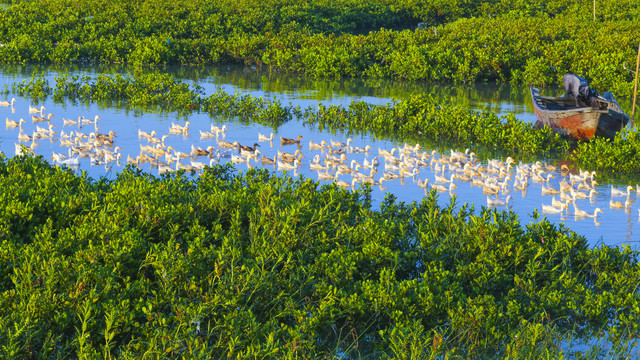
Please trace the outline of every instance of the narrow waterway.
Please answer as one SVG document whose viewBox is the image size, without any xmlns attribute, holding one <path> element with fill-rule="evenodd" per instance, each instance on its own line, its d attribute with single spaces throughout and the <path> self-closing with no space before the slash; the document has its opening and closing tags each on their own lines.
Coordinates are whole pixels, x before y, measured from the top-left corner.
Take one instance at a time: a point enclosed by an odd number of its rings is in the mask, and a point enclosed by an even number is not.
<svg viewBox="0 0 640 360">
<path fill-rule="evenodd" d="M 146 140 L 138 136 L 138 131 L 156 132 L 158 140 L 166 135 L 164 144 L 179 152 L 190 153 L 193 146 L 205 149 L 211 146 L 221 151 L 215 138 L 201 137 L 200 131 L 211 132 L 211 126 L 228 127 L 222 140 L 250 146 L 258 142 L 260 153 L 254 160 L 236 165 L 239 170 L 254 167 L 264 167 L 274 172 L 319 179 L 318 171 L 310 169 L 310 164 L 316 155 L 324 159 L 329 149 L 310 149 L 309 142 L 347 142 L 347 136 L 340 133 L 323 132 L 293 121 L 275 129 L 256 124 L 240 124 L 228 119 L 212 118 L 207 114 L 192 114 L 185 117 L 172 113 L 153 113 L 101 105 L 54 101 L 49 99 L 37 104 L 29 99 L 17 97 L 13 107 L 0 107 L 0 116 L 13 120 L 25 119 L 23 134 L 31 135 L 39 126 L 47 128 L 47 123 L 34 123 L 29 112 L 29 106 L 45 106 L 44 114 L 53 114 L 51 121 L 57 134 L 51 139 L 41 139 L 35 142 L 34 152 L 50 159 L 54 152 L 67 154 L 69 148 L 61 145 L 60 136 L 71 132 L 88 134 L 95 131 L 95 124 L 64 125 L 63 119 L 77 119 L 80 115 L 92 121 L 97 114 L 101 133 L 116 132 L 113 149 L 118 146 L 123 157 L 119 162 L 94 165 L 89 158 L 82 158 L 76 169 L 96 178 L 103 176 L 113 177 L 124 165 L 128 156 L 135 157 L 140 154 L 140 145 L 148 145 Z M 279 74 L 262 73 L 243 68 L 176 68 L 165 70 L 181 80 L 201 86 L 208 95 L 220 89 L 229 93 L 241 93 L 303 107 L 334 104 L 347 105 L 354 101 L 363 101 L 373 104 L 383 104 L 415 94 L 430 94 L 443 103 L 505 115 L 511 113 L 523 121 L 535 121 L 528 88 L 501 84 L 476 84 L 472 86 L 461 86 L 407 83 L 382 80 L 317 80 Z M 493 205 L 499 209 L 509 209 L 517 213 L 523 226 L 535 218 L 544 216 L 559 226 L 564 226 L 586 237 L 593 246 L 600 244 L 617 245 L 627 244 L 638 249 L 640 224 L 640 209 L 634 180 L 609 180 L 598 185 L 592 197 L 575 201 L 577 208 L 592 213 L 599 207 L 602 211 L 595 219 L 577 215 L 573 205 L 561 213 L 543 213 L 542 205 L 551 205 L 553 195 L 543 194 L 543 188 L 559 189 L 561 180 L 570 178 L 569 173 L 560 171 L 559 165 L 547 182 L 531 182 L 525 191 L 514 189 L 514 175 L 508 180 L 510 193 L 498 193 L 499 202 L 509 200 L 506 205 Z M 374 204 L 379 204 L 389 193 L 404 202 L 420 201 L 433 186 L 419 187 L 428 178 L 431 185 L 437 183 L 440 175 L 451 181 L 453 172 L 434 164 L 417 167 L 414 175 L 383 182 L 382 186 L 372 186 Z M 0 84 L 10 85 L 33 76 L 44 76 L 53 85 L 57 74 L 86 75 L 125 73 L 125 69 L 114 67 L 57 68 L 7 67 L 0 76 Z M 386 172 L 398 172 L 379 155 L 379 150 L 389 150 L 405 146 L 365 135 L 352 136 L 349 145 L 360 148 L 371 147 L 368 153 L 345 152 L 347 166 L 356 163 L 363 165 L 377 159 L 381 163 L 373 177 L 376 181 Z M 474 186 L 471 182 L 454 178 L 455 189 L 440 193 L 440 203 L 446 206 L 454 196 L 457 204 L 473 203 L 477 211 L 497 196 L 484 193 L 482 187 Z M 297 149 L 304 155 L 297 169 L 286 170 L 275 165 L 263 165 L 261 157 L 272 158 L 282 151 L 294 153 Z M 18 142 L 18 127 L 8 127 L 0 131 L 0 149 L 11 157 L 15 152 L 15 143 L 31 146 L 33 141 Z M 431 146 L 423 143 L 421 151 L 429 153 L 437 149 L 436 159 L 452 153 L 446 145 Z M 190 122 L 188 134 L 169 134 L 172 123 L 183 125 Z M 210 164 L 207 157 L 180 159 L 181 164 Z M 280 137 L 295 138 L 302 135 L 301 146 L 281 144 Z M 612 196 L 611 187 L 625 191 L 628 185 L 635 186 L 628 196 Z M 352 183 L 352 175 L 332 173 L 333 179 Z M 269 135 L 274 132 L 274 141 L 259 142 L 258 134 Z M 610 200 L 627 203 L 624 209 L 610 208 Z M 142 163 L 142 169 L 157 174 L 158 169 Z M 561 89 L 543 89 L 551 95 L 560 93 Z M 370 174 L 370 170 L 362 168 L 361 173 Z M 486 165 L 490 159 L 479 159 Z M 320 180 L 327 184 L 333 180 Z M 223 157 L 219 161 L 231 161 Z"/>
</svg>

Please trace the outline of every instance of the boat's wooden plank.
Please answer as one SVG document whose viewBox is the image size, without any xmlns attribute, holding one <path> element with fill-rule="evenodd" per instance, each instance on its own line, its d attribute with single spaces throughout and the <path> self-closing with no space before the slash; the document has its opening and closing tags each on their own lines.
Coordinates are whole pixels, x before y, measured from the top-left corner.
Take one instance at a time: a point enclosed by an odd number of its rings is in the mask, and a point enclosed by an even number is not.
<svg viewBox="0 0 640 360">
<path fill-rule="evenodd" d="M 598 107 L 576 107 L 574 98 L 561 97 L 540 96 L 537 88 L 530 88 L 533 104 L 538 121 L 543 125 L 550 126 L 557 134 L 578 140 L 587 141 L 595 136 L 614 137 L 617 131 L 629 121 L 629 117 L 620 109 L 611 93 L 605 93 L 605 97 L 598 97 Z"/>
</svg>

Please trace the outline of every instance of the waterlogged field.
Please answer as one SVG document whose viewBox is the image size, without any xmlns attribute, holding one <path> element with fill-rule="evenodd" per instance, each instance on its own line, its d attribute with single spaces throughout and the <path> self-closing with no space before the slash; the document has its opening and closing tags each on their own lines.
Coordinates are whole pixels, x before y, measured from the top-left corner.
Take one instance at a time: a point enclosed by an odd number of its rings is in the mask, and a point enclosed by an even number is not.
<svg viewBox="0 0 640 360">
<path fill-rule="evenodd" d="M 637 46 L 636 32 L 640 8 L 637 1 L 603 2 L 597 8 L 597 14 L 592 14 L 592 3 L 583 1 L 569 2 L 557 0 L 536 4 L 526 1 L 469 1 L 445 0 L 431 3 L 384 0 L 299 3 L 295 1 L 235 1 L 183 0 L 142 2 L 126 0 L 117 2 L 91 1 L 76 4 L 67 0 L 41 1 L 27 0 L 14 3 L 1 13 L 0 30 L 0 60 L 3 64 L 96 62 L 144 65 L 188 64 L 207 65 L 246 64 L 270 70 L 301 74 L 318 78 L 361 77 L 465 83 L 497 79 L 521 84 L 560 85 L 563 74 L 572 71 L 594 80 L 595 85 L 628 96 L 632 93 L 633 67 Z"/>
<path fill-rule="evenodd" d="M 7 205 L 0 214 L 2 306 L 1 328 L 2 352 L 7 358 L 58 357 L 71 353 L 81 357 L 107 356 L 133 358 L 148 356 L 201 358 L 278 357 L 293 356 L 371 358 L 447 356 L 560 356 L 568 339 L 608 336 L 589 351 L 596 355 L 638 355 L 629 341 L 637 334 L 638 298 L 634 296 L 640 276 L 636 252 L 602 247 L 591 250 L 584 239 L 543 221 L 523 228 L 512 214 L 484 210 L 474 215 L 469 207 L 439 206 L 433 194 L 410 206 L 388 200 L 374 207 L 367 192 L 352 193 L 306 180 L 270 176 L 269 172 L 252 170 L 239 177 L 226 167 L 206 168 L 196 181 L 182 174 L 159 178 L 129 168 L 112 180 L 91 181 L 29 157 L 0 160 L 3 202 Z"/>
<path fill-rule="evenodd" d="M 0 7 L 0 61 L 3 65 L 1 100 L 16 98 L 15 107 L 0 107 L 7 126 L 1 136 L 0 178 L 0 359 L 72 358 L 314 358 L 548 358 L 639 358 L 638 331 L 640 268 L 637 249 L 639 132 L 627 130 L 611 142 L 570 143 L 547 131 L 535 131 L 526 87 L 427 86 L 418 81 L 470 84 L 480 81 L 542 86 L 544 94 L 561 84 L 565 72 L 584 75 L 598 91 L 612 91 L 627 111 L 633 89 L 640 2 L 564 1 L 409 1 L 183 0 L 117 1 L 22 0 Z M 9 68 L 7 64 L 65 64 L 61 68 Z M 16 140 L 36 155 L 14 156 Z M 226 152 L 223 141 L 256 148 Z M 251 66 L 230 79 L 229 64 Z M 44 106 L 42 122 L 29 111 L 29 105 Z M 68 64 L 92 64 L 71 73 L 63 68 Z M 279 136 L 299 140 L 301 146 L 281 144 Z M 165 71 L 163 65 L 201 65 Z M 257 134 L 276 134 L 272 144 Z M 307 76 L 272 76 L 276 72 Z"/>
<path fill-rule="evenodd" d="M 560 184 L 564 181 L 573 181 L 580 168 L 565 159 L 549 158 L 542 155 L 517 160 L 509 171 L 508 178 L 498 172 L 499 182 L 507 185 L 495 193 L 485 186 L 471 182 L 472 172 L 461 172 L 464 161 L 456 169 L 452 162 L 444 162 L 454 152 L 463 152 L 468 148 L 480 153 L 476 160 L 486 168 L 491 160 L 505 161 L 510 154 L 517 158 L 517 153 L 492 151 L 491 147 L 479 147 L 472 142 L 433 141 L 416 135 L 408 144 L 412 147 L 421 142 L 421 150 L 408 152 L 404 166 L 380 156 L 380 152 L 396 149 L 394 156 L 399 157 L 406 142 L 391 141 L 392 134 L 351 133 L 346 129 L 334 129 L 329 125 L 294 119 L 275 124 L 204 113 L 180 113 L 165 111 L 130 109 L 116 102 L 97 104 L 47 98 L 35 103 L 32 99 L 18 96 L 14 107 L 0 107 L 0 117 L 16 120 L 25 119 L 22 133 L 32 136 L 35 130 L 53 125 L 56 135 L 35 141 L 18 139 L 19 127 L 7 127 L 2 131 L 0 149 L 11 155 L 15 153 L 15 144 L 30 146 L 35 143 L 34 151 L 53 163 L 52 155 L 57 152 L 68 156 L 72 145 L 60 142 L 75 138 L 71 133 L 90 135 L 98 125 L 100 133 L 115 132 L 114 143 L 106 149 L 123 155 L 114 161 L 92 160 L 90 156 L 83 157 L 71 167 L 96 179 L 105 176 L 112 178 L 125 167 L 128 157 L 135 158 L 141 154 L 141 146 L 158 146 L 139 136 L 139 131 L 157 134 L 153 137 L 176 152 L 192 155 L 193 147 L 205 149 L 211 147 L 224 155 L 214 163 L 234 162 L 230 154 L 239 155 L 238 151 L 223 148 L 215 137 L 203 135 L 211 132 L 211 126 L 228 127 L 217 139 L 249 146 L 259 143 L 259 153 L 248 161 L 237 159 L 236 168 L 241 171 L 251 167 L 264 168 L 278 174 L 300 175 L 326 183 L 344 181 L 357 190 L 364 182 L 373 181 L 372 201 L 377 205 L 389 194 L 406 203 L 418 201 L 437 185 L 448 188 L 454 174 L 455 190 L 440 192 L 439 201 L 442 206 L 454 195 L 458 204 L 471 203 L 479 210 L 483 205 L 514 211 L 525 224 L 546 215 L 553 224 L 564 224 L 587 239 L 590 244 L 629 245 L 635 249 L 639 243 L 640 207 L 636 202 L 638 181 L 632 176 L 594 177 L 598 182 L 593 193 L 575 183 L 577 194 L 591 195 L 575 201 L 576 207 L 591 214 L 599 207 L 603 212 L 594 219 L 586 216 L 576 216 L 574 205 L 560 212 L 542 209 L 561 199 Z M 360 82 L 356 85 L 343 81 L 326 84 L 320 94 L 310 92 L 314 84 L 298 83 L 282 75 L 268 81 L 259 74 L 236 70 L 234 78 L 228 73 L 193 78 L 194 74 L 177 73 L 185 83 L 196 84 L 204 89 L 203 97 L 219 91 L 282 101 L 284 105 L 318 108 L 336 106 L 348 107 L 352 101 L 362 101 L 375 105 L 388 105 L 397 100 L 384 96 L 391 94 L 407 97 L 429 92 L 438 102 L 452 101 L 458 106 L 481 110 L 491 109 L 500 113 L 515 110 L 515 118 L 528 123 L 534 118 L 526 89 L 480 86 L 476 89 L 435 86 L 426 88 L 408 87 L 396 89 L 389 85 L 384 93 Z M 535 165 L 536 161 L 557 167 L 540 175 L 545 181 L 527 175 L 527 186 L 516 179 L 518 168 Z M 281 151 L 293 153 L 297 150 L 304 156 L 296 169 L 265 163 L 262 158 L 273 159 Z M 340 159 L 347 166 L 340 175 L 335 168 L 319 171 L 313 160 L 317 156 L 324 160 L 329 155 Z M 213 164 L 208 156 L 190 157 L 166 165 L 168 171 L 193 163 L 197 166 Z M 28 110 L 31 105 L 47 109 L 42 113 L 54 115 L 49 122 L 34 122 Z M 4 75 L 4 81 L 7 86 L 29 79 L 28 72 L 14 71 Z M 344 154 L 336 153 L 341 147 L 310 148 L 315 143 L 345 142 L 352 139 Z M 157 175 L 160 169 L 149 162 L 141 162 L 139 168 Z M 299 145 L 281 145 L 280 137 L 293 138 L 302 137 Z M 173 124 L 185 125 L 188 121 L 189 132 L 169 133 Z M 628 196 L 612 196 L 612 188 L 626 191 L 628 184 L 634 187 Z M 434 149 L 439 152 L 435 156 L 424 159 L 424 164 L 407 164 L 421 158 L 417 154 L 431 155 Z M 375 160 L 380 162 L 374 175 L 369 168 L 357 167 Z M 43 78 L 55 85 L 57 72 L 47 71 Z M 353 170 L 368 176 L 353 184 Z M 66 124 L 64 119 L 76 121 L 81 116 L 86 117 L 85 124 Z M 386 173 L 401 175 L 398 179 L 384 178 L 381 186 L 378 182 Z M 273 141 L 259 141 L 259 133 L 268 136 L 273 133 Z M 364 149 L 368 146 L 367 153 L 354 152 L 350 147 Z M 561 170 L 562 164 L 571 166 L 571 171 Z M 97 114 L 100 118 L 97 125 L 91 123 Z M 400 166 L 412 172 L 400 174 Z M 161 160 L 167 162 L 165 154 L 161 154 Z M 587 179 L 585 186 L 591 186 L 591 180 Z"/>
</svg>

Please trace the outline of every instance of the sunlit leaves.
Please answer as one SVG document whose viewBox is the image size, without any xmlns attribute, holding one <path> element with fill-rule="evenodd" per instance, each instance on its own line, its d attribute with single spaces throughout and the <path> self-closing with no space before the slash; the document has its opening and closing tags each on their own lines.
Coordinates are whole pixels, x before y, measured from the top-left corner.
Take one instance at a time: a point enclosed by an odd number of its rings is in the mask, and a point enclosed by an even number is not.
<svg viewBox="0 0 640 360">
<path fill-rule="evenodd" d="M 486 80 L 495 80 L 538 85 L 560 85 L 563 73 L 571 72 L 581 74 L 599 91 L 612 91 L 619 96 L 628 96 L 632 93 L 633 67 L 637 42 L 633 35 L 640 15 L 640 7 L 631 3 L 604 3 L 599 5 L 597 22 L 592 21 L 589 9 L 579 2 L 553 1 L 541 5 L 523 1 L 403 1 L 279 1 L 183 1 L 87 1 L 80 3 L 66 0 L 44 2 L 38 1 L 20 1 L 1 12 L 0 31 L 0 63 L 124 63 L 141 65 L 189 64 L 193 65 L 242 64 L 317 77 L 389 77 L 411 80 L 464 83 Z"/>
<path fill-rule="evenodd" d="M 389 356 L 488 356 L 537 354 L 545 350 L 561 355 L 561 345 L 572 332 L 586 338 L 606 333 L 614 343 L 623 345 L 637 328 L 639 267 L 637 251 L 606 247 L 589 249 L 585 239 L 543 220 L 523 227 L 514 213 L 451 205 L 441 208 L 434 192 L 418 203 L 404 204 L 389 196 L 379 207 L 372 208 L 367 191 L 350 192 L 302 178 L 279 177 L 255 169 L 239 175 L 228 166 L 209 168 L 197 179 L 183 172 L 157 178 L 129 167 L 112 180 L 92 180 L 49 165 L 40 158 L 0 158 L 0 198 L 5 206 L 0 214 L 0 340 L 2 357 L 27 358 L 41 353 L 51 357 L 87 356 L 138 357 L 152 353 L 162 357 L 274 357 Z"/>
</svg>

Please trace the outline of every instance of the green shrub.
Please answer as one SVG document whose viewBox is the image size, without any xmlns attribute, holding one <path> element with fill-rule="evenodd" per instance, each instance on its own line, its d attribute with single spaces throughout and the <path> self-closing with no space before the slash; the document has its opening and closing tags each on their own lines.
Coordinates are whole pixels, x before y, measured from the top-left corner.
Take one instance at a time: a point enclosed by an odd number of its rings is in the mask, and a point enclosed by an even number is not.
<svg viewBox="0 0 640 360">
<path fill-rule="evenodd" d="M 197 178 L 181 172 L 158 178 L 130 167 L 111 180 L 95 180 L 49 165 L 41 157 L 0 158 L 0 199 L 5 206 L 0 211 L 0 352 L 5 358 L 67 357 L 97 357 L 138 358 L 150 353 L 160 357 L 220 358 L 225 357 L 461 357 L 537 356 L 547 351 L 562 356 L 561 343 L 577 335 L 584 339 L 608 337 L 624 354 L 638 329 L 639 301 L 636 290 L 640 277 L 639 253 L 628 248 L 588 247 L 584 238 L 544 220 L 522 227 L 516 214 L 457 204 L 455 198 L 445 207 L 440 207 L 435 193 L 409 205 L 395 200 L 391 194 L 374 209 L 368 188 L 353 192 L 301 178 L 279 177 L 261 169 L 238 174 L 229 166 L 208 168 Z"/>
</svg>

